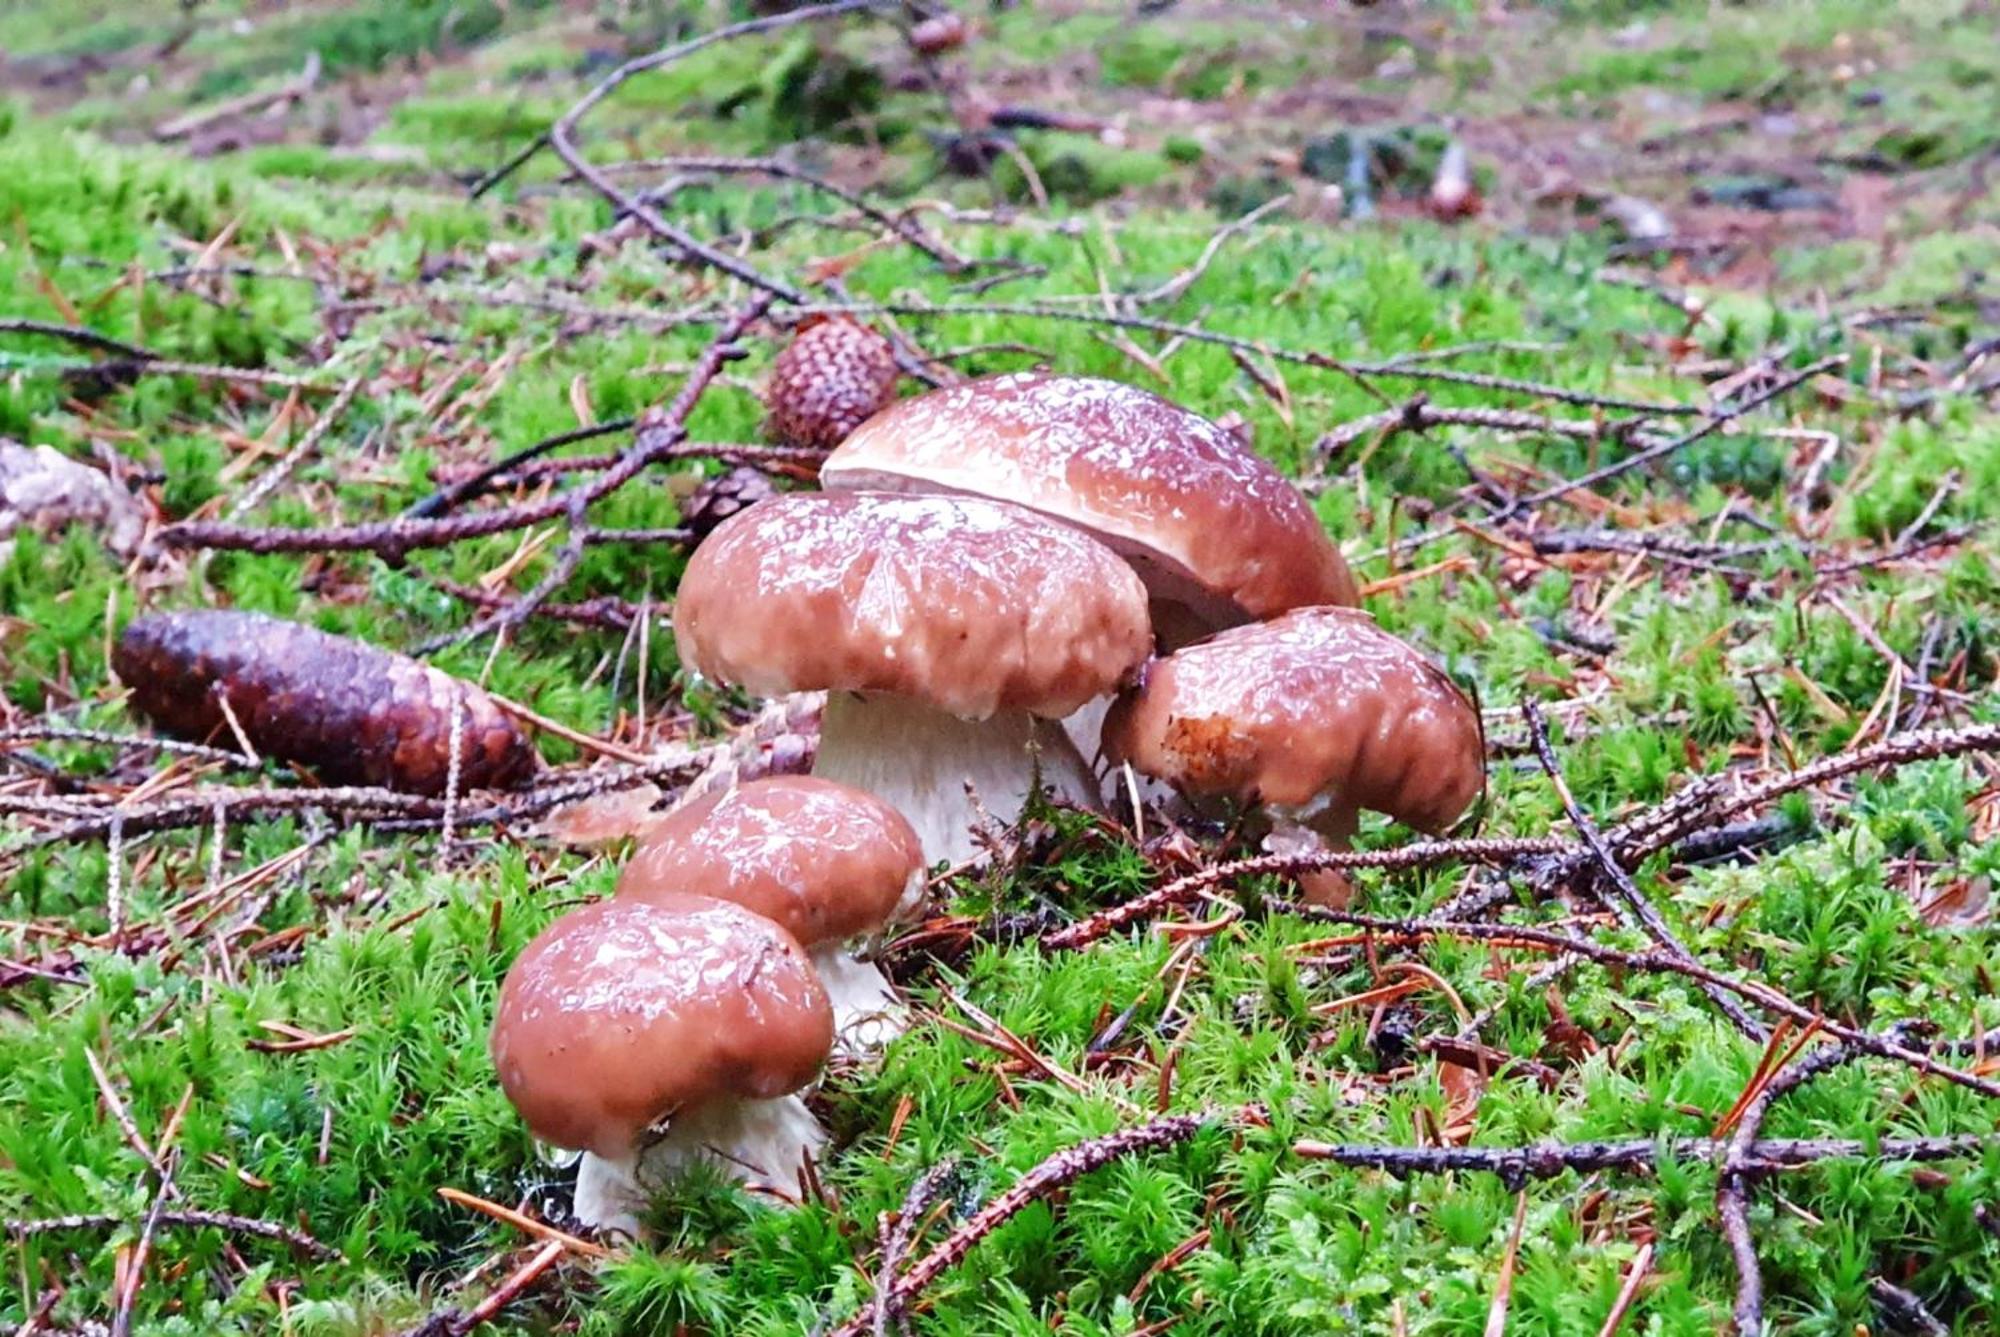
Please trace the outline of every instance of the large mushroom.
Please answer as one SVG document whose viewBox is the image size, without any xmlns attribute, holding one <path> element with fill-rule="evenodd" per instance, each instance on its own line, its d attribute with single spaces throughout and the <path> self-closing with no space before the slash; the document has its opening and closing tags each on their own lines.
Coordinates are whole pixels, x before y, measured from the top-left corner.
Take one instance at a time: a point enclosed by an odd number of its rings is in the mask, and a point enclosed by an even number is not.
<svg viewBox="0 0 2000 1337">
<path fill-rule="evenodd" d="M 620 873 L 618 897 L 643 901 L 690 892 L 734 902 L 780 925 L 805 947 L 832 1003 L 837 1044 L 854 1051 L 877 1047 L 902 1031 L 900 1011 L 893 989 L 879 968 L 855 955 L 856 940 L 869 938 L 921 902 L 925 861 L 918 838 L 904 817 L 875 795 L 818 777 L 784 776 L 757 780 L 683 804 L 650 827 L 639 848 Z"/>
<path fill-rule="evenodd" d="M 1150 643 L 1145 591 L 1132 570 L 1104 545 L 1026 510 L 976 498 L 793 493 L 765 501 L 725 521 L 693 554 L 678 590 L 674 628 L 681 659 L 702 675 L 764 695 L 829 690 L 813 773 L 878 794 L 909 819 L 927 856 L 960 864 L 975 855 L 973 790 L 992 818 L 1008 822 L 1019 814 L 1037 777 L 1059 797 L 1095 803 L 1095 779 L 1060 729 L 1047 724 L 1114 690 L 1145 660 Z"/>
<path fill-rule="evenodd" d="M 1363 809 L 1378 811 L 1425 832 L 1440 832 L 1463 814 L 1484 786 L 1483 737 L 1478 711 L 1446 674 L 1357 609 L 1325 607 L 1295 610 L 1272 621 L 1226 630 L 1148 665 L 1142 684 L 1120 696 L 1105 719 L 1104 742 L 1110 756 L 1171 785 L 1193 802 L 1220 799 L 1262 804 L 1272 823 L 1266 846 L 1275 852 L 1348 848 Z M 1308 900 L 1344 906 L 1352 891 L 1344 876 L 1332 871 L 1300 879 Z"/>
<path fill-rule="evenodd" d="M 976 379 L 898 402 L 859 425 L 825 461 L 819 478 L 826 489 L 976 495 L 1025 506 L 1091 534 L 1126 558 L 1141 575 L 1151 595 L 1156 636 L 1169 650 L 1210 632 L 1304 606 L 1359 603 L 1347 564 L 1302 495 L 1278 471 L 1218 424 L 1152 393 L 1114 380 L 1018 372 Z"/>
<path fill-rule="evenodd" d="M 547 1142 L 581 1151 L 574 1211 L 584 1224 L 635 1234 L 648 1191 L 680 1168 L 704 1160 L 734 1179 L 779 1195 L 796 1196 L 803 1162 L 823 1143 L 824 1133 L 795 1093 L 813 1081 L 831 1050 L 832 1009 L 804 949 L 780 926 L 738 905 L 699 896 L 657 896 L 644 901 L 601 901 L 556 919 L 520 954 L 502 987 L 491 1039 L 492 1056 L 503 1088 L 533 1133 Z M 665 1136 L 649 1140 L 663 1120 Z"/>
</svg>

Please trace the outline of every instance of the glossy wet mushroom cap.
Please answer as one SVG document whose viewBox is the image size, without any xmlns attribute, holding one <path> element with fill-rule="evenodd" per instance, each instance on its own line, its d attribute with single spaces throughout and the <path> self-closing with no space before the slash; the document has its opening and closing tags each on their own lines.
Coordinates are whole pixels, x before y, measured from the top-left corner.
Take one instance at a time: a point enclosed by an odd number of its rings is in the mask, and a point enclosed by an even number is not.
<svg viewBox="0 0 2000 1337">
<path fill-rule="evenodd" d="M 682 661 L 703 675 L 766 695 L 827 690 L 814 774 L 854 785 L 887 800 L 912 823 L 927 857 L 957 864 L 978 857 L 980 813 L 1003 824 L 1018 815 L 1037 783 L 1074 803 L 1096 803 L 1098 782 L 1056 721 L 1115 689 L 1144 661 L 1153 639 L 1145 590 L 1130 566 L 1089 536 L 1018 507 L 979 498 L 841 493 L 786 493 L 726 520 L 694 553 L 678 588 L 674 629 Z"/>
<path fill-rule="evenodd" d="M 612 1158 L 628 1157 L 644 1130 L 662 1117 L 727 1101 L 768 1100 L 796 1091 L 814 1080 L 833 1043 L 831 1007 L 802 947 L 779 926 L 736 905 L 696 895 L 595 903 L 558 918 L 521 953 L 503 985 L 491 1039 L 492 1054 L 503 1088 L 532 1131 L 546 1141 Z"/>
<path fill-rule="evenodd" d="M 762 502 L 723 523 L 692 556 L 678 590 L 674 626 L 681 659 L 706 676 L 768 696 L 811 690 L 884 693 L 920 700 L 963 719 L 982 719 L 1005 709 L 1057 719 L 1118 685 L 1144 658 L 1151 641 L 1143 590 L 1131 570 L 1104 546 L 1020 508 L 975 498 L 907 497 L 849 493 L 790 493 Z"/>
<path fill-rule="evenodd" d="M 893 917 L 924 865 L 917 835 L 900 813 L 878 797 L 846 785 L 804 775 L 756 780 L 681 806 L 653 825 L 619 877 L 617 896 L 641 901 L 690 891 L 729 900 L 779 924 L 807 948 L 873 933 Z"/>
<path fill-rule="evenodd" d="M 1325 801 L 1349 812 L 1364 809 L 1382 812 L 1422 831 L 1441 831 L 1464 813 L 1483 787 L 1483 740 L 1478 712 L 1446 674 L 1357 609 L 1311 607 L 1262 623 L 1226 630 L 1149 665 L 1143 685 L 1121 697 L 1105 720 L 1107 751 L 1190 795 L 1215 796 L 1298 808 Z"/>
<path fill-rule="evenodd" d="M 1359 602 L 1345 562 L 1304 497 L 1272 467 L 1222 427 L 1149 391 L 1111 380 L 1020 372 L 978 379 L 900 401 L 857 428 L 822 466 L 825 488 L 983 495 L 1025 506 L 1092 533 L 1134 564 L 1155 599 L 1186 606 L 1206 631 L 1302 606 Z"/>
</svg>

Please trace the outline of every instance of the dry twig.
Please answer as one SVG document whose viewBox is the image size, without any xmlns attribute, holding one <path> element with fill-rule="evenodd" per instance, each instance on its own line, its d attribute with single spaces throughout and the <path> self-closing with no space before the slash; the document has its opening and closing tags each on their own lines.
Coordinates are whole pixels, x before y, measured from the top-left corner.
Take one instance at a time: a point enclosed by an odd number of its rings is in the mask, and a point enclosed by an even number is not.
<svg viewBox="0 0 2000 1337">
<path fill-rule="evenodd" d="M 1691 963 L 1695 959 L 1609 848 L 1602 833 L 1578 804 L 1565 779 L 1549 740 L 1546 719 L 1532 698 L 1522 702 L 1522 711 L 1534 749 L 1571 823 L 1595 859 L 1598 870 L 1615 889 L 1626 912 L 1667 952 Z M 1765 1029 L 1733 998 L 1715 986 L 1704 983 L 1703 990 L 1739 1031 L 1761 1040 Z"/>
</svg>

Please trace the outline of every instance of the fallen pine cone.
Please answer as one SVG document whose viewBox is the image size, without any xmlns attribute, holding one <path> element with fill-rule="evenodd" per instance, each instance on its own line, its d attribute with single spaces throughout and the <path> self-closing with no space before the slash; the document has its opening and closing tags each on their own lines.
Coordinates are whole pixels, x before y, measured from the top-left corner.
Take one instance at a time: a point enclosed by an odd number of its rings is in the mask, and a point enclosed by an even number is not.
<svg viewBox="0 0 2000 1337">
<path fill-rule="evenodd" d="M 839 445 L 854 428 L 893 401 L 899 370 L 889 340 L 866 326 L 843 317 L 831 317 L 802 327 L 775 361 L 766 390 L 766 435 L 783 445 L 830 450 Z"/>
<path fill-rule="evenodd" d="M 265 755 L 310 766 L 328 783 L 373 785 L 425 795 L 443 794 L 447 786 L 453 714 L 462 708 L 460 788 L 513 788 L 529 779 L 537 762 L 527 740 L 485 691 L 412 658 L 285 620 L 246 612 L 198 610 L 142 616 L 128 624 L 112 653 L 112 667 L 131 693 L 131 704 L 169 734 L 197 741 L 236 742 L 221 703 L 225 699 L 250 746 Z"/>
<path fill-rule="evenodd" d="M 680 505 L 682 524 L 699 537 L 704 537 L 723 521 L 740 510 L 776 494 L 778 490 L 768 477 L 758 470 L 746 467 L 736 467 L 716 476 L 703 479 Z"/>
</svg>

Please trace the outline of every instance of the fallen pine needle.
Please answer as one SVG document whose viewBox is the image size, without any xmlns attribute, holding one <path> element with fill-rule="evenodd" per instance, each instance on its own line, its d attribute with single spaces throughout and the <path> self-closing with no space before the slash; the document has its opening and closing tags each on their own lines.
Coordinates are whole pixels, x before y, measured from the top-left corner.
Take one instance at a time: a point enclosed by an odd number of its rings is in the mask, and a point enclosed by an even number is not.
<svg viewBox="0 0 2000 1337">
<path fill-rule="evenodd" d="M 646 754 L 613 742 L 578 731 L 540 714 L 528 707 L 489 690 L 488 694 L 497 706 L 539 730 L 569 742 L 580 748 L 634 765 L 644 766 L 652 764 L 656 759 Z"/>
<path fill-rule="evenodd" d="M 1654 1245 L 1649 1240 L 1641 1249 L 1630 1264 L 1613 1305 L 1599 1331 L 1598 1337 L 1615 1337 L 1640 1288 L 1650 1274 Z"/>
<path fill-rule="evenodd" d="M 1502 1259 L 1500 1271 L 1485 1328 L 1485 1337 L 1504 1337 L 1517 1261 L 1524 1226 L 1527 1203 L 1526 1191 L 1517 1192 L 1517 1201 L 1509 1239 Z"/>
<path fill-rule="evenodd" d="M 1476 565 L 1473 559 L 1466 555 L 1460 554 L 1423 567 L 1414 569 L 1362 584 L 1358 593 L 1364 598 L 1397 590 L 1405 586 L 1434 576 L 1471 569 Z"/>
<path fill-rule="evenodd" d="M 564 1251 L 565 1245 L 561 1239 L 551 1239 L 533 1256 L 465 1315 L 459 1330 L 469 1333 L 490 1320 L 555 1263 Z"/>
<path fill-rule="evenodd" d="M 610 1257 L 611 1250 L 558 1229 L 515 1210 L 451 1187 L 441 1187 L 436 1191 L 443 1200 L 483 1213 L 532 1236 L 559 1244 L 573 1252 L 597 1258 Z"/>
</svg>

